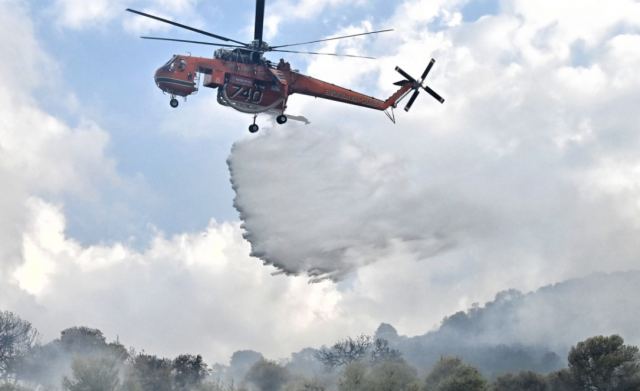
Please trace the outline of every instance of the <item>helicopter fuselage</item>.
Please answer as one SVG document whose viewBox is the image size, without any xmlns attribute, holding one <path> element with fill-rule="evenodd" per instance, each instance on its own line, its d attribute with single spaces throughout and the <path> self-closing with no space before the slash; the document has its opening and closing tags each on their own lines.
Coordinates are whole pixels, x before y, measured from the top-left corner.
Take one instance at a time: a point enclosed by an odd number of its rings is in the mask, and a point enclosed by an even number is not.
<svg viewBox="0 0 640 391">
<path fill-rule="evenodd" d="M 170 61 L 156 71 L 155 80 L 158 87 L 170 95 L 185 97 L 198 91 L 199 75 L 203 75 L 201 86 L 218 89 L 218 103 L 245 113 L 255 114 L 264 112 L 285 113 L 288 97 L 292 94 L 297 93 L 380 110 L 384 110 L 394 105 L 412 89 L 413 85 L 403 84 L 390 98 L 385 101 L 307 76 L 291 69 L 290 64 L 281 60 L 277 65 L 263 59 L 253 62 L 249 56 L 232 58 L 210 58 L 174 55 Z"/>
<path fill-rule="evenodd" d="M 431 60 L 420 78 L 414 78 L 397 66 L 395 70 L 405 78 L 395 83 L 399 88 L 385 101 L 299 73 L 282 59 L 276 65 L 263 57 L 266 52 L 292 53 L 374 59 L 370 57 L 348 54 L 292 50 L 291 47 L 394 31 L 391 29 L 378 30 L 302 42 L 271 46 L 263 40 L 265 0 L 256 0 L 254 39 L 249 43 L 220 35 L 127 7 L 126 11 L 203 35 L 217 42 L 208 42 L 184 39 L 142 36 L 141 38 L 150 40 L 179 42 L 218 47 L 213 58 L 209 58 L 175 55 L 154 73 L 157 87 L 171 95 L 170 105 L 175 108 L 179 105 L 177 96 L 186 97 L 197 92 L 202 74 L 202 86 L 217 89 L 217 100 L 219 104 L 230 107 L 241 112 L 254 115 L 254 123 L 248 128 L 253 134 L 259 130 L 256 120 L 257 113 L 272 112 L 277 114 L 276 121 L 280 124 L 287 123 L 285 112 L 289 96 L 296 93 L 358 106 L 384 111 L 388 118 L 395 123 L 393 110 L 401 100 L 413 91 L 404 111 L 408 111 L 422 89 L 443 104 L 444 99 L 423 83 L 435 61 Z"/>
</svg>

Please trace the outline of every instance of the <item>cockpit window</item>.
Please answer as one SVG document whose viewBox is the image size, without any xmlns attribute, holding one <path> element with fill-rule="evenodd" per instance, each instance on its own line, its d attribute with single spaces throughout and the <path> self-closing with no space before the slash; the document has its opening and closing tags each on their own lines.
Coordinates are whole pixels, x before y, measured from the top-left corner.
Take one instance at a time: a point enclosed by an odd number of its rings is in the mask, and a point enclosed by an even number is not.
<svg viewBox="0 0 640 391">
<path fill-rule="evenodd" d="M 176 56 L 174 56 L 164 65 L 160 68 L 166 71 L 172 72 L 175 70 L 176 64 L 175 66 L 176 60 Z"/>
<path fill-rule="evenodd" d="M 187 65 L 185 60 L 183 59 L 181 59 L 177 61 L 177 67 L 179 71 L 184 71 L 186 69 L 186 65 Z"/>
</svg>

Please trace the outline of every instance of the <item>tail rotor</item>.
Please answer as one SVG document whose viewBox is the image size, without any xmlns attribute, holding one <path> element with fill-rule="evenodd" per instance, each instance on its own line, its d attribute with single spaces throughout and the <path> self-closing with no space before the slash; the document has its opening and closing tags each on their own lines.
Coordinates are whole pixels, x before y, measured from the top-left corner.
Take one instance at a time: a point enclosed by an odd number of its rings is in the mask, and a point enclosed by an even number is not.
<svg viewBox="0 0 640 391">
<path fill-rule="evenodd" d="M 435 62 L 435 59 L 431 59 L 425 70 L 423 72 L 419 81 L 415 79 L 406 72 L 399 67 L 396 67 L 395 70 L 399 73 L 406 79 L 399 83 L 413 83 L 413 91 L 414 91 L 405 107 L 405 111 L 409 111 L 415 101 L 420 93 L 421 88 L 442 104 L 445 100 L 438 94 L 432 89 L 428 86 L 423 84 L 427 76 L 431 70 Z"/>
</svg>

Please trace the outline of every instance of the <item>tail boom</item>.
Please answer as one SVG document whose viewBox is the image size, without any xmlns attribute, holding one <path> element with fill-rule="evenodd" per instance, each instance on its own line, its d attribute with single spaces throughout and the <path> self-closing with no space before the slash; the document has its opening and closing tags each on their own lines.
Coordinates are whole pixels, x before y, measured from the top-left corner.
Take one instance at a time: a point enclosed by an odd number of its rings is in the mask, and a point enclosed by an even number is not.
<svg viewBox="0 0 640 391">
<path fill-rule="evenodd" d="M 383 100 L 373 97 L 342 87 L 329 83 L 304 75 L 298 74 L 296 79 L 290 86 L 291 93 L 296 93 L 358 106 L 383 111 L 396 104 L 401 99 L 412 89 L 412 85 L 404 84 L 392 95 L 387 100 Z"/>
<path fill-rule="evenodd" d="M 394 69 L 404 77 L 404 79 L 394 84 L 400 87 L 394 94 L 384 101 L 373 97 L 308 76 L 296 73 L 293 81 L 290 85 L 290 89 L 291 93 L 297 93 L 340 102 L 382 111 L 385 111 L 390 108 L 396 108 L 398 103 L 412 91 L 414 91 L 405 108 L 405 112 L 409 110 L 418 96 L 421 90 L 425 91 L 430 95 L 441 103 L 444 103 L 444 99 L 428 86 L 423 84 L 435 62 L 432 58 L 420 78 L 416 79 L 411 76 L 399 67 Z"/>
</svg>

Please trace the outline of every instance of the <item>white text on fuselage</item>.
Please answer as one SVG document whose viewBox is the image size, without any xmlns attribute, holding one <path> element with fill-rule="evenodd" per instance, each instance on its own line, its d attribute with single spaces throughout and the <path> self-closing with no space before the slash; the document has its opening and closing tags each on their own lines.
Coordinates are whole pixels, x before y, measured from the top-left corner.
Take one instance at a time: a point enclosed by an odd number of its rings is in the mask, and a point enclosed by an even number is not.
<svg viewBox="0 0 640 391">
<path fill-rule="evenodd" d="M 231 99 L 236 101 L 241 100 L 241 96 L 247 102 L 258 104 L 262 101 L 263 96 L 263 92 L 258 89 L 254 89 L 253 87 L 249 87 L 234 85 L 228 86 L 232 93 L 228 95 L 230 100 Z"/>
</svg>

